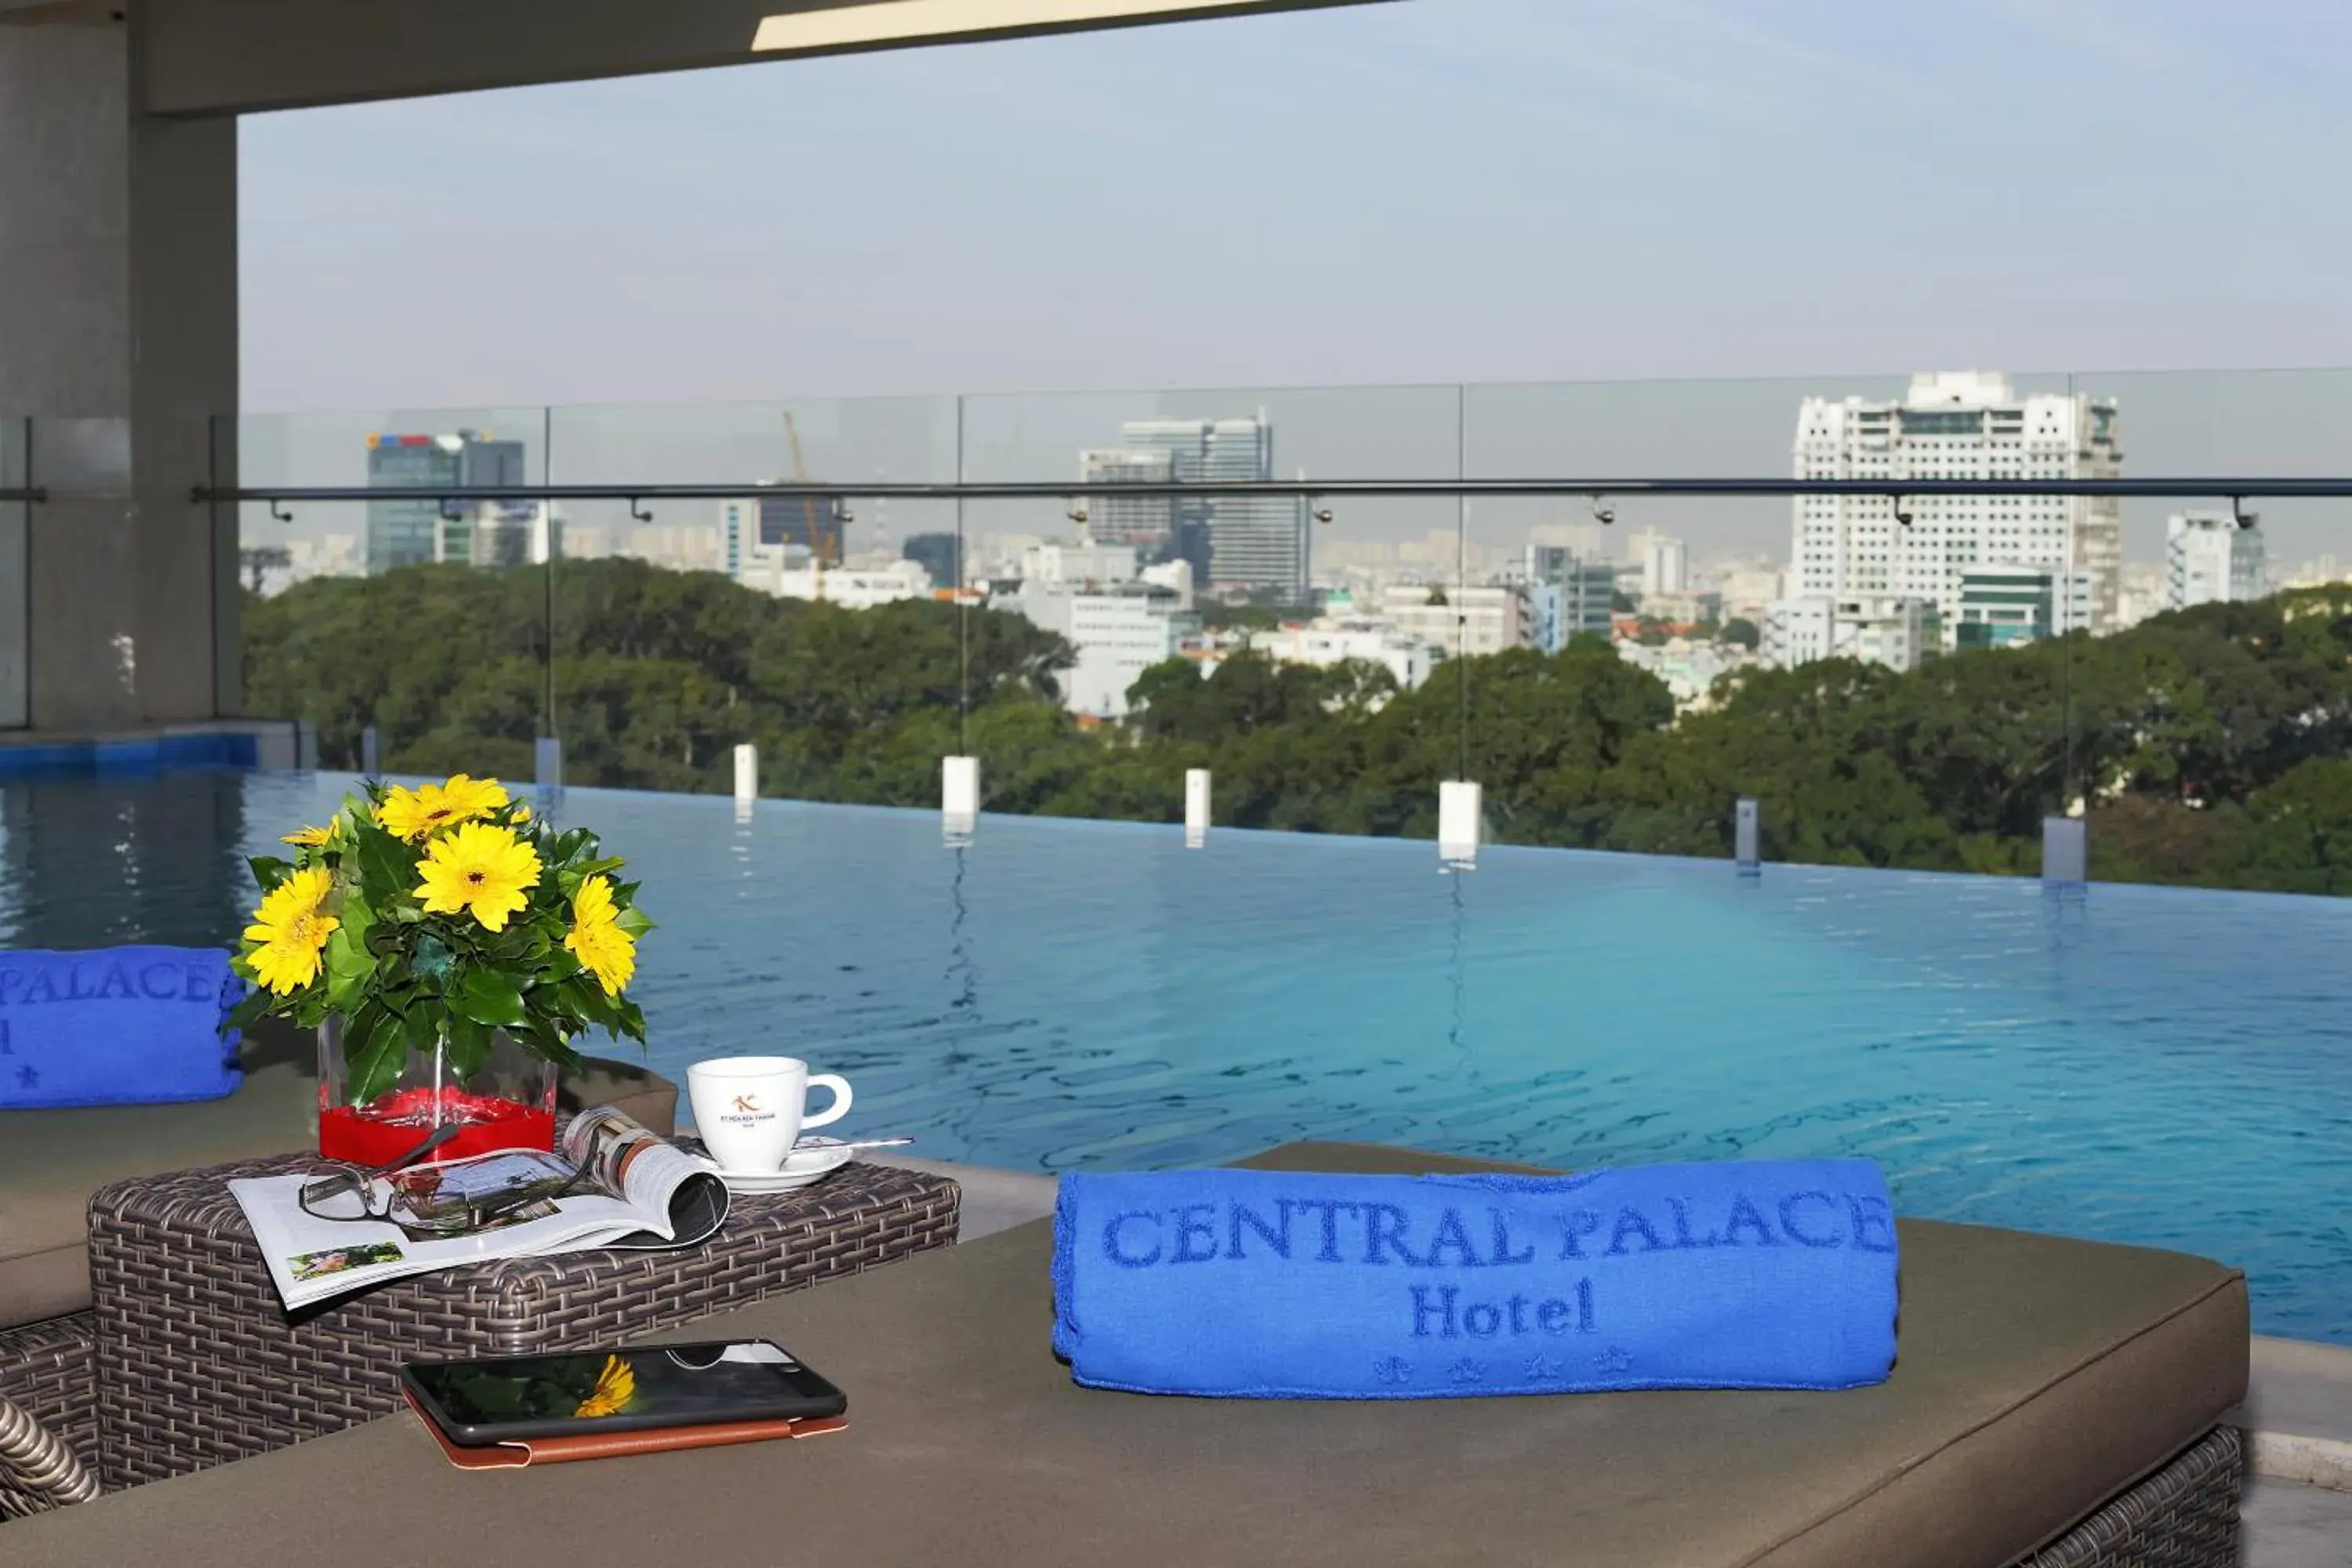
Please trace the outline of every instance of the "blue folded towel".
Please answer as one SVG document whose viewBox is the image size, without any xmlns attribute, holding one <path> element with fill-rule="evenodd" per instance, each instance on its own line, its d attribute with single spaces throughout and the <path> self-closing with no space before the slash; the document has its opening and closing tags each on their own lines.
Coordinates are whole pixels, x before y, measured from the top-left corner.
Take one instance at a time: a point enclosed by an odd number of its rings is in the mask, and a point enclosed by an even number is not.
<svg viewBox="0 0 2352 1568">
<path fill-rule="evenodd" d="M 1884 1175 L 1867 1159 L 1665 1164 L 1558 1177 L 1341 1175 L 1222 1169 L 1062 1177 L 1055 1219 L 1054 1344 L 1082 1384 L 1144 1393 L 1282 1398 L 1404 1398 L 1655 1388 L 1843 1389 L 1883 1382 L 1895 1355 L 1897 1244 Z"/>
<path fill-rule="evenodd" d="M 159 946 L 129 946 L 90 951 L 0 952 L 0 1110 L 210 1100 L 226 1096 L 241 1083 L 236 1033 L 222 1034 L 225 1016 L 245 994 L 245 984 L 231 972 L 226 951 Z"/>
</svg>

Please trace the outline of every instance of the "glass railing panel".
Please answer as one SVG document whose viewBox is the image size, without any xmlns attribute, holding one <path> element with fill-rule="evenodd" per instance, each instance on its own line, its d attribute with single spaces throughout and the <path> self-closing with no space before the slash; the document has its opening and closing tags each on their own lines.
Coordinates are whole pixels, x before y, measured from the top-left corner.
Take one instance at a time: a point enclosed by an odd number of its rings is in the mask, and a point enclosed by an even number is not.
<svg viewBox="0 0 2352 1568">
<path fill-rule="evenodd" d="M 1730 857 L 1740 797 L 1756 797 L 1766 858 L 2030 871 L 2038 866 L 2040 818 L 2061 805 L 2067 656 L 2053 644 L 2011 665 L 1948 664 L 1963 584 L 1975 570 L 2068 547 L 2064 529 L 2030 530 L 2021 499 L 1978 496 L 1727 496 L 1658 494 L 1628 487 L 1615 493 L 1478 498 L 1471 503 L 1466 548 L 1490 574 L 1515 567 L 1526 587 L 1531 648 L 1559 662 L 1552 671 L 1483 669 L 1471 695 L 1475 768 L 1486 776 L 1488 830 L 1501 840 Z M 1475 479 L 1796 479 L 1947 480 L 2026 472 L 2027 449 L 1991 434 L 1986 406 L 2021 407 L 2068 390 L 2064 377 L 2012 374 L 1999 377 L 1822 376 L 1765 380 L 1474 386 L 1465 390 L 1465 455 Z M 1972 722 L 2000 732 L 1979 747 L 1966 731 Z"/>
<path fill-rule="evenodd" d="M 965 405 L 964 477 L 978 483 L 1067 478 L 1072 496 L 967 502 L 964 536 L 976 581 L 988 585 L 971 623 L 1018 640 L 1044 631 L 1065 645 L 1048 712 L 1033 684 L 989 666 L 971 721 L 994 808 L 1176 822 L 1184 816 L 1187 773 L 1207 769 L 1212 816 L 1218 825 L 1316 831 L 1394 832 L 1433 811 L 1436 757 L 1409 746 L 1376 759 L 1367 749 L 1369 718 L 1426 682 L 1454 640 L 1444 588 L 1458 578 L 1458 500 L 1453 496 L 1120 496 L 1120 483 L 1451 479 L 1458 474 L 1459 398 L 1452 386 L 1075 394 L 968 398 Z M 1015 635 L 990 616 L 1013 616 L 1028 629 Z"/>
<path fill-rule="evenodd" d="M 571 783 L 722 793 L 736 787 L 736 746 L 753 745 L 761 795 L 935 808 L 961 666 L 954 501 L 906 496 L 762 496 L 564 500 L 559 565 L 551 571 L 553 711 Z M 572 406 L 551 415 L 557 485 L 929 485 L 956 476 L 956 401 L 951 398 L 859 398 L 678 407 Z"/>
<path fill-rule="evenodd" d="M 467 772 L 524 781 L 535 776 L 535 742 L 546 727 L 547 619 L 542 584 L 528 569 L 546 555 L 547 510 L 539 501 L 443 503 L 435 489 L 539 485 L 546 482 L 547 420 L 540 408 L 470 408 L 245 416 L 234 423 L 237 476 L 241 488 L 366 487 L 383 493 L 364 500 L 244 502 L 236 512 L 243 593 L 245 707 L 249 713 L 307 719 L 317 726 L 321 766 L 409 773 Z"/>
<path fill-rule="evenodd" d="M 2207 495 L 2126 498 L 2120 504 L 2122 573 L 2113 619 L 2120 634 L 2079 647 L 2072 674 L 2071 796 L 2086 814 L 2091 872 L 2098 879 L 2204 883 L 2299 892 L 2352 892 L 2352 872 L 2327 851 L 2331 824 L 2352 821 L 2344 756 L 2352 750 L 2352 677 L 2345 674 L 2352 618 L 2352 503 L 2343 499 Z M 2284 370 L 2158 373 L 2077 372 L 2072 388 L 2114 423 L 2126 476 L 2199 479 L 2342 478 L 2351 468 L 2342 433 L 2352 414 L 2352 371 Z"/>
<path fill-rule="evenodd" d="M 0 728 L 25 728 L 30 721 L 29 666 L 29 502 L 0 496 Z M 29 488 L 27 421 L 0 417 L 0 493 Z"/>
</svg>

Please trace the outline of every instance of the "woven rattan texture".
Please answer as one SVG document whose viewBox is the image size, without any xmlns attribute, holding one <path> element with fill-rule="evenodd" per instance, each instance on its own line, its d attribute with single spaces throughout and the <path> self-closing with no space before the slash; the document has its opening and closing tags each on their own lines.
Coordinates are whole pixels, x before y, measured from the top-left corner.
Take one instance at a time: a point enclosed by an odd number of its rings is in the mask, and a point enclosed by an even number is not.
<svg viewBox="0 0 2352 1568">
<path fill-rule="evenodd" d="M 2132 1489 L 2121 1494 L 2051 1545 L 2021 1562 L 2017 1568 L 2237 1568 L 2242 1458 L 2240 1433 L 2235 1427 L 2221 1426 Z"/>
<path fill-rule="evenodd" d="M 99 1459 L 99 1424 L 94 1377 L 95 1316 L 89 1311 L 0 1331 L 0 1392 L 68 1445 L 84 1464 L 97 1469 Z M 0 1519 L 33 1510 L 34 1499 L 12 1484 L 7 1467 L 0 1464 Z"/>
<path fill-rule="evenodd" d="M 289 1445 L 387 1414 L 397 1406 L 396 1370 L 401 1361 L 591 1348 L 611 1344 L 953 1242 L 957 1233 L 960 1190 L 951 1179 L 859 1162 L 807 1189 L 770 1197 L 734 1196 L 726 1227 L 704 1246 L 664 1252 L 595 1251 L 499 1261 L 400 1280 L 289 1317 L 226 1180 L 309 1169 L 316 1156 L 292 1155 L 129 1181 L 102 1189 L 91 1198 L 89 1247 L 97 1332 L 100 1478 L 109 1489 L 173 1476 Z"/>
</svg>

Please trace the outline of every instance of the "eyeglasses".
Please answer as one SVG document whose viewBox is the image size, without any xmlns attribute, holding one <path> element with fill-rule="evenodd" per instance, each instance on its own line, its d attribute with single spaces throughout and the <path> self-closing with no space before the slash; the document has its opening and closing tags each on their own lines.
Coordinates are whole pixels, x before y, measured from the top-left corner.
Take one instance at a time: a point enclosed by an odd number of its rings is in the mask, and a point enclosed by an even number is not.
<svg viewBox="0 0 2352 1568">
<path fill-rule="evenodd" d="M 483 1229 L 516 1211 L 567 1194 L 578 1185 L 585 1174 L 575 1167 L 559 1181 L 532 1181 L 504 1190 L 478 1194 L 443 1189 L 431 1194 L 436 1211 L 428 1215 L 414 1213 L 394 1215 L 397 1195 L 389 1183 L 379 1201 L 377 1181 L 416 1163 L 458 1132 L 457 1124 L 445 1124 L 410 1151 L 373 1170 L 350 1169 L 327 1173 L 304 1184 L 298 1196 L 300 1208 L 312 1217 L 337 1222 L 372 1221 L 398 1224 L 404 1230 L 461 1235 Z"/>
<path fill-rule="evenodd" d="M 434 1129 L 423 1141 L 393 1160 L 373 1168 L 348 1167 L 326 1173 L 305 1183 L 297 1194 L 299 1206 L 311 1217 L 337 1222 L 371 1220 L 383 1221 L 390 1218 L 390 1200 L 388 1193 L 380 1210 L 375 1205 L 375 1179 L 415 1163 L 457 1136 L 461 1129 L 457 1123 L 446 1123 Z"/>
</svg>

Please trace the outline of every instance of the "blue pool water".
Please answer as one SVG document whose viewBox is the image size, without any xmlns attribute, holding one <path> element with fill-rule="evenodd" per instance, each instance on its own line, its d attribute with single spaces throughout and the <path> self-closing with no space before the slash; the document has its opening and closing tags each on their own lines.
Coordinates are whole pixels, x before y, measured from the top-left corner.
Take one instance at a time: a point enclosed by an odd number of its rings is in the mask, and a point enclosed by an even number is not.
<svg viewBox="0 0 2352 1568">
<path fill-rule="evenodd" d="M 2188 1249 L 2246 1268 L 2262 1331 L 2352 1342 L 2352 901 L 2105 886 L 2060 901 L 2031 881 L 1783 867 L 1744 883 L 1724 863 L 1530 850 L 1488 850 L 1473 875 L 1442 876 L 1428 843 L 1226 833 L 1189 852 L 1173 828 L 989 817 L 968 850 L 944 848 L 935 815 L 764 801 L 745 823 L 724 799 L 572 790 L 558 815 L 598 828 L 645 879 L 641 901 L 663 925 L 644 945 L 639 983 L 655 1067 L 677 1078 L 696 1057 L 758 1049 L 803 1055 L 855 1081 L 850 1131 L 913 1133 L 923 1154 L 1037 1170 L 1213 1162 L 1298 1136 L 1349 1137 L 1568 1166 L 1662 1159 L 1864 1154 L 1883 1162 L 1905 1212 Z M 347 778 L 257 774 L 0 787 L 0 936 L 14 943 L 226 939 L 247 893 L 235 853 L 327 812 Z"/>
</svg>

